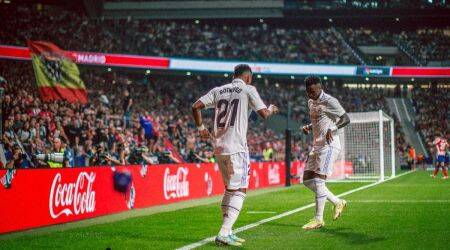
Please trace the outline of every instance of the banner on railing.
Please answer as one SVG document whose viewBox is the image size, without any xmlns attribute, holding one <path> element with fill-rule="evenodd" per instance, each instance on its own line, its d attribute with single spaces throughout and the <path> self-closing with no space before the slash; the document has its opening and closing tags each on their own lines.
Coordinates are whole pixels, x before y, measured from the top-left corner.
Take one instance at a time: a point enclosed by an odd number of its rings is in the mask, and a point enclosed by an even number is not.
<svg viewBox="0 0 450 250">
<path fill-rule="evenodd" d="M 75 62 L 79 64 L 99 65 L 106 66 L 114 66 L 138 68 L 157 69 L 169 69 L 169 58 L 165 57 L 140 56 L 136 55 L 115 54 L 101 53 L 88 52 L 68 51 L 71 55 Z M 0 45 L 0 58 L 6 58 L 24 60 L 31 60 L 29 49 L 25 47 L 10 46 Z"/>
<path fill-rule="evenodd" d="M 135 208 L 142 208 L 215 195 L 223 194 L 224 188 L 217 164 L 173 164 L 153 166 L 89 167 L 79 168 L 47 169 L 21 169 L 13 171 L 0 170 L 0 177 L 3 181 L 0 187 L 0 198 L 1 202 L 0 211 L 1 216 L 0 225 L 0 233 L 3 233 L 80 220 L 119 212 Z M 283 185 L 285 181 L 285 166 L 283 162 L 251 163 L 250 180 L 250 189 L 255 189 Z M 125 194 L 115 190 L 113 177 L 115 173 L 125 173 L 131 176 L 131 182 Z M 304 164 L 296 161 L 292 166 L 292 175 L 298 175 L 302 173 Z M 299 181 L 294 179 L 294 183 Z"/>
</svg>

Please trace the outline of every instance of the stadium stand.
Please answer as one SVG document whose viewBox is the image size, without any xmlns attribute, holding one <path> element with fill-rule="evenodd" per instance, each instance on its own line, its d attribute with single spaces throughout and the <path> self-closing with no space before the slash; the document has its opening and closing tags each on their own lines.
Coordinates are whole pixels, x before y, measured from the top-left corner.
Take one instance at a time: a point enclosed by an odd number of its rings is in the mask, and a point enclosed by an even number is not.
<svg viewBox="0 0 450 250">
<path fill-rule="evenodd" d="M 122 19 L 115 20 L 91 19 L 81 10 L 67 10 L 56 7 L 27 5 L 14 6 L 1 6 L 0 11 L 5 25 L 0 30 L 0 44 L 26 46 L 26 40 L 49 40 L 65 49 L 98 52 L 127 53 L 160 56 L 290 62 L 339 64 L 357 64 L 362 61 L 355 55 L 358 46 L 402 46 L 423 64 L 433 61 L 450 61 L 448 49 L 450 32 L 448 27 L 431 29 L 413 28 L 379 29 L 368 26 L 335 28 L 320 25 L 306 28 L 276 23 L 232 23 L 225 21 L 165 21 Z M 75 158 L 74 165 L 93 165 L 111 164 L 105 161 L 106 152 L 122 164 L 135 162 L 132 156 L 145 145 L 158 162 L 199 162 L 212 160 L 211 146 L 195 137 L 196 130 L 189 115 L 190 104 L 209 88 L 223 82 L 224 78 L 202 76 L 184 77 L 152 76 L 148 77 L 123 71 L 105 72 L 98 69 L 82 69 L 82 77 L 88 88 L 90 101 L 88 105 L 72 104 L 62 102 L 42 103 L 37 92 L 31 67 L 28 63 L 7 61 L 0 66 L 0 75 L 9 81 L 3 104 L 3 118 L 4 138 L 9 158 L 13 147 L 11 129 L 15 132 L 28 151 L 34 154 L 48 152 L 54 136 L 60 137 L 74 152 Z M 285 107 L 288 99 L 294 104 L 292 119 L 307 124 L 305 89 L 291 81 L 271 79 L 263 79 L 256 84 L 267 103 L 276 103 Z M 348 112 L 376 110 L 387 106 L 385 97 L 393 94 L 380 89 L 352 89 L 343 87 L 340 80 L 325 82 L 328 91 L 342 101 Z M 248 137 L 253 159 L 263 159 L 263 149 L 273 148 L 277 159 L 283 158 L 284 142 L 281 135 L 276 133 L 260 122 L 252 122 Z M 432 128 L 430 117 L 420 115 L 417 124 L 425 138 L 429 139 Z M 429 109 L 431 96 L 415 90 L 417 110 Z M 300 139 L 295 146 L 294 155 L 305 160 L 309 145 Z M 133 105 L 129 125 L 123 107 L 127 97 L 122 94 L 126 90 L 130 92 Z M 396 126 L 398 152 L 406 152 L 407 147 L 400 127 Z M 343 6 L 347 8 L 367 8 L 363 6 Z M 142 129 L 150 123 L 152 128 Z M 14 18 L 21 15 L 28 18 Z"/>
<path fill-rule="evenodd" d="M 424 64 L 430 61 L 450 61 L 449 55 L 446 50 L 449 44 L 449 28 L 423 29 L 402 29 L 393 31 L 385 30 L 378 30 L 368 27 L 348 28 L 341 32 L 334 28 L 320 26 L 305 28 L 289 25 L 266 23 L 250 24 L 222 22 L 167 21 L 123 19 L 115 20 L 89 19 L 82 11 L 67 11 L 63 9 L 49 7 L 44 10 L 22 6 L 13 8 L 2 7 L 0 11 L 4 19 L 5 24 L 0 32 L 0 44 L 25 46 L 27 39 L 38 40 L 49 40 L 66 49 L 97 52 L 128 53 L 145 55 L 218 59 L 246 60 L 332 64 L 359 64 L 360 62 L 349 47 L 344 44 L 347 39 L 353 48 L 359 45 L 386 46 L 397 46 L 398 43 L 405 47 L 412 55 Z M 13 18 L 17 16 L 25 16 L 33 18 Z"/>
<path fill-rule="evenodd" d="M 450 101 L 450 89 L 446 88 L 440 88 L 435 84 L 430 86 L 430 88 L 414 88 L 412 92 L 412 100 L 417 114 L 415 123 L 416 125 L 416 129 L 421 133 L 429 153 L 434 153 L 434 147 L 432 144 L 437 134 L 445 137 L 449 130 L 450 124 L 449 122 L 450 118 L 450 111 L 448 108 Z M 439 95 L 439 99 L 435 97 Z"/>
<path fill-rule="evenodd" d="M 72 104 L 61 101 L 42 103 L 35 86 L 33 72 L 30 63 L 6 61 L 0 65 L 0 74 L 8 81 L 3 104 L 4 130 L 4 140 L 7 154 L 10 158 L 16 135 L 29 153 L 33 154 L 48 153 L 52 147 L 52 138 L 59 137 L 66 144 L 66 148 L 73 151 L 74 159 L 72 164 L 78 166 L 141 163 L 142 146 L 149 149 L 144 154 L 160 163 L 184 161 L 189 162 L 204 162 L 213 160 L 212 146 L 196 137 L 196 130 L 190 115 L 190 105 L 210 88 L 224 82 L 226 78 L 195 76 L 190 78 L 182 77 L 152 76 L 142 79 L 142 75 L 131 74 L 124 71 L 110 72 L 88 69 L 82 71 L 82 76 L 88 88 L 90 101 L 87 105 Z M 296 106 L 292 114 L 292 119 L 304 123 L 308 122 L 306 106 L 305 89 L 291 81 L 268 79 L 263 79 L 255 84 L 264 100 L 286 106 L 288 100 Z M 345 109 L 349 112 L 376 110 L 387 106 L 384 97 L 390 94 L 380 89 L 351 89 L 339 86 L 338 81 L 329 81 L 324 83 L 327 91 L 341 99 Z M 275 159 L 282 160 L 284 156 L 284 142 L 283 135 L 276 133 L 260 122 L 251 122 L 248 138 L 252 159 L 263 159 L 262 151 L 268 147 L 273 147 Z M 133 102 L 130 124 L 125 126 L 124 113 L 125 91 L 129 91 Z M 310 146 L 303 140 L 298 140 L 294 146 L 294 155 L 299 159 L 305 159 Z M 141 118 L 151 123 L 151 132 L 147 132 Z M 397 128 L 397 142 L 404 141 L 401 130 Z M 398 150 L 403 151 L 405 146 L 401 143 L 397 143 Z M 106 160 L 106 154 L 110 154 L 113 162 Z M 23 167 L 28 167 L 25 160 Z"/>
</svg>

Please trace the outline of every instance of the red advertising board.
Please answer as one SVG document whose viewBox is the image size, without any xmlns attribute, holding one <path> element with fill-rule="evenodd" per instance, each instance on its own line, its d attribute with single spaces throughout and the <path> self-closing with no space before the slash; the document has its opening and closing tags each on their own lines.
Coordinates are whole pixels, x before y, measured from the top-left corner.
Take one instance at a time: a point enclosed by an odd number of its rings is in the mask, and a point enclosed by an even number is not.
<svg viewBox="0 0 450 250">
<path fill-rule="evenodd" d="M 397 77 L 450 77 L 450 67 L 392 67 L 392 76 Z"/>
<path fill-rule="evenodd" d="M 0 211 L 1 216 L 0 225 L 0 233 L 4 233 L 38 227 L 80 220 L 119 212 L 135 208 L 141 208 L 221 194 L 225 191 L 218 167 L 214 164 L 175 164 L 173 165 L 144 166 L 96 167 L 53 169 L 19 169 L 7 176 L 6 170 L 0 170 L 0 177 L 3 184 L 0 188 L 0 198 L 1 202 Z M 251 169 L 250 188 L 253 189 L 283 185 L 285 181 L 285 167 L 283 162 L 272 162 L 270 163 L 251 163 Z M 113 176 L 115 172 L 129 172 L 132 178 L 131 186 L 126 194 L 115 190 Z M 296 175 L 303 170 L 303 163 L 295 162 L 292 166 L 292 174 Z M 5 185 L 6 178 L 10 181 L 10 185 Z"/>
<path fill-rule="evenodd" d="M 170 62 L 169 58 L 165 57 L 140 56 L 136 55 L 109 54 L 105 53 L 83 52 L 72 51 L 68 51 L 72 56 L 75 62 L 81 64 L 87 64 L 109 66 L 115 66 L 128 67 L 141 68 L 164 69 L 168 69 Z M 27 47 L 23 47 L 0 45 L 0 58 L 5 58 L 25 60 L 31 60 L 29 49 Z"/>
</svg>

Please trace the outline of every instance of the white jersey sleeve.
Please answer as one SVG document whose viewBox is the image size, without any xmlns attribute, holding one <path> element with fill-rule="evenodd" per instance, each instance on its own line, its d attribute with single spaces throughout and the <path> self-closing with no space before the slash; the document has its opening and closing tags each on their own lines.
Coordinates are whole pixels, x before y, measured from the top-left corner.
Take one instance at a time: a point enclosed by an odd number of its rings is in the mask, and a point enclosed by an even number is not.
<svg viewBox="0 0 450 250">
<path fill-rule="evenodd" d="M 346 112 L 337 99 L 333 97 L 332 97 L 327 100 L 326 111 L 329 113 L 338 117 L 340 117 L 346 113 Z"/>
<path fill-rule="evenodd" d="M 262 100 L 259 94 L 254 86 L 248 86 L 249 106 L 250 104 L 251 109 L 255 111 L 255 112 L 262 109 L 267 108 L 263 101 Z"/>
<path fill-rule="evenodd" d="M 205 106 L 207 109 L 210 108 L 214 108 L 216 104 L 216 93 L 215 93 L 217 88 L 213 88 L 206 94 L 199 99 Z"/>
</svg>

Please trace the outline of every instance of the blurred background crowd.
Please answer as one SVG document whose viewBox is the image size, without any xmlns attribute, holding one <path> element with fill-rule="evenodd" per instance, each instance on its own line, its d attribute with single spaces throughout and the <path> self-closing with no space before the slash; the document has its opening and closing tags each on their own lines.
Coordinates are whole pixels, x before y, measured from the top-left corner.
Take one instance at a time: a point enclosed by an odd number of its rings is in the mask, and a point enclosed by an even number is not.
<svg viewBox="0 0 450 250">
<path fill-rule="evenodd" d="M 231 78 L 198 76 L 187 77 L 177 76 L 150 76 L 139 79 L 133 74 L 125 72 L 109 72 L 87 69 L 82 75 L 89 92 L 89 103 L 84 105 L 62 101 L 44 102 L 40 99 L 34 80 L 33 70 L 29 63 L 8 61 L 1 64 L 0 71 L 7 81 L 2 107 L 3 115 L 3 139 L 8 157 L 12 157 L 17 138 L 30 155 L 55 152 L 55 138 L 59 138 L 63 148 L 71 154 L 70 166 L 111 165 L 168 163 L 187 162 L 214 162 L 212 148 L 208 141 L 200 141 L 191 114 L 190 107 L 198 98 L 212 88 L 230 80 Z M 282 107 L 282 115 L 286 115 L 287 105 L 292 104 L 291 119 L 301 124 L 310 123 L 307 109 L 305 88 L 295 80 L 255 79 L 255 85 L 266 104 L 273 103 Z M 396 95 L 395 89 L 367 88 L 350 88 L 342 86 L 342 80 L 323 81 L 326 91 L 340 100 L 347 112 L 370 111 L 387 108 L 386 97 Z M 252 160 L 283 160 L 285 147 L 283 132 L 271 130 L 256 114 L 251 113 L 248 140 Z M 293 152 L 296 159 L 305 160 L 311 148 L 307 138 L 299 134 L 300 128 L 297 128 Z M 398 152 L 405 152 L 408 148 L 398 121 L 396 131 L 396 146 Z M 435 100 L 422 95 L 420 104 L 430 107 Z M 212 110 L 206 113 L 206 124 L 211 124 Z M 29 167 L 29 163 L 25 158 L 21 163 L 23 167 Z M 423 131 L 424 135 L 432 139 L 434 135 Z M 420 95 L 422 90 L 418 89 L 413 92 Z M 424 117 L 422 121 L 430 121 L 428 117 Z M 445 119 L 445 111 L 441 118 Z"/>
<path fill-rule="evenodd" d="M 238 60 L 341 64 L 366 64 L 358 50 L 358 46 L 396 46 L 408 52 L 412 60 L 424 65 L 432 61 L 450 61 L 450 56 L 448 52 L 450 31 L 450 27 L 437 28 L 413 27 L 391 27 L 387 30 L 380 26 L 370 27 L 313 26 L 280 22 L 266 23 L 261 18 L 261 23 L 233 23 L 232 20 L 208 21 L 191 20 L 187 21 L 173 21 L 138 19 L 90 19 L 81 11 L 48 8 L 44 11 L 22 6 L 22 7 L 4 7 L 0 9 L 3 26 L 0 32 L 0 44 L 26 46 L 27 39 L 51 41 L 69 50 L 118 53 L 127 53 L 143 55 L 180 57 L 233 59 Z M 382 62 L 369 60 L 370 64 L 379 64 Z M 15 18 L 19 16 L 28 18 Z"/>
<path fill-rule="evenodd" d="M 199 139 L 190 111 L 191 104 L 211 88 L 230 81 L 232 77 L 197 75 L 188 76 L 174 75 L 142 75 L 128 70 L 81 67 L 81 77 L 88 88 L 89 104 L 69 103 L 64 101 L 44 102 L 39 97 L 31 63 L 8 60 L 0 60 L 0 74 L 3 78 L 2 122 L 3 142 L 9 167 L 31 167 L 34 161 L 41 165 L 46 165 L 42 159 L 27 158 L 21 152 L 26 151 L 30 156 L 55 152 L 64 153 L 64 166 L 79 166 L 172 163 L 185 162 L 215 162 L 210 143 Z M 398 27 L 386 29 L 382 27 L 325 25 L 303 27 L 283 22 L 268 22 L 234 23 L 229 20 L 198 20 L 160 21 L 128 18 L 120 19 L 89 18 L 84 11 L 40 7 L 12 6 L 1 7 L 2 27 L 0 31 L 0 44 L 26 46 L 27 39 L 51 41 L 66 50 L 194 58 L 329 64 L 386 64 L 383 60 L 361 57 L 362 46 L 395 47 L 405 52 L 410 58 L 396 61 L 414 65 L 426 65 L 434 61 L 450 61 L 450 28 Z M 449 89 L 425 89 L 415 86 L 410 93 L 418 116 L 414 124 L 429 146 L 437 131 L 448 137 Z M 286 117 L 288 104 L 292 107 L 291 118 L 300 125 L 309 123 L 305 91 L 301 79 L 257 78 L 255 85 L 266 104 L 273 103 L 283 108 L 280 116 Z M 323 81 L 326 91 L 340 100 L 347 112 L 371 111 L 381 109 L 388 113 L 386 97 L 401 96 L 400 86 L 385 89 L 369 86 L 350 88 L 340 79 L 336 78 Z M 283 160 L 285 145 L 282 131 L 273 131 L 253 113 L 250 118 L 248 140 L 252 160 Z M 305 160 L 311 148 L 307 138 L 295 131 L 292 151 L 296 159 Z M 396 121 L 396 149 L 401 155 L 408 154 L 410 147 L 406 142 L 400 124 Z M 212 113 L 208 112 L 205 124 L 210 124 Z M 303 7 L 308 8 L 309 0 Z"/>
</svg>

